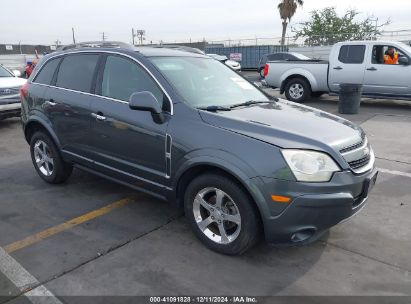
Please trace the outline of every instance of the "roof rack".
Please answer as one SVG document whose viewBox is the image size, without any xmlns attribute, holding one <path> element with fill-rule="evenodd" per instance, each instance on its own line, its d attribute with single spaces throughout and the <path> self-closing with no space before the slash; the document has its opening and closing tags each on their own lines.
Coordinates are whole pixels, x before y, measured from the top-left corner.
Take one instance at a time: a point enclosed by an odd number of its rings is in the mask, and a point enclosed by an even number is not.
<svg viewBox="0 0 411 304">
<path fill-rule="evenodd" d="M 197 48 L 190 47 L 182 45 L 166 45 L 162 44 L 160 45 L 150 45 L 150 47 L 159 48 L 165 48 L 178 50 L 193 53 L 200 54 L 204 55 L 205 53 L 201 50 Z"/>
<path fill-rule="evenodd" d="M 72 49 L 85 48 L 122 48 L 131 50 L 135 50 L 134 46 L 130 44 L 122 42 L 114 41 L 91 41 L 87 42 L 82 42 L 74 44 L 66 45 L 58 48 L 57 51 L 63 51 Z"/>
</svg>

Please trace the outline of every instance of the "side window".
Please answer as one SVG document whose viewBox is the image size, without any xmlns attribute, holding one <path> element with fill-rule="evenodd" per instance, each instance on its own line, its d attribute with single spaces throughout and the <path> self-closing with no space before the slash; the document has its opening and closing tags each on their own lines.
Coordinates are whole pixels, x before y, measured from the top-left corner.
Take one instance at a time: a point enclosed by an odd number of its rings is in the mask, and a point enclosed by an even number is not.
<svg viewBox="0 0 411 304">
<path fill-rule="evenodd" d="M 151 77 L 147 73 L 144 69 L 132 61 L 122 57 L 109 55 L 107 58 L 103 74 L 102 80 L 101 95 L 104 96 L 128 102 L 130 96 L 135 92 L 148 91 L 152 93 L 162 105 L 165 98 L 162 91 Z"/>
<path fill-rule="evenodd" d="M 62 58 L 57 58 L 49 61 L 41 68 L 40 72 L 39 72 L 34 80 L 35 83 L 43 84 L 47 85 L 51 85 L 54 74 L 57 67 L 61 59 Z"/>
<path fill-rule="evenodd" d="M 91 87 L 95 70 L 99 56 L 100 55 L 94 54 L 81 54 L 77 55 L 69 55 L 64 58 L 59 68 L 57 77 L 56 86 L 83 92 L 90 93 L 91 91 Z"/>
<path fill-rule="evenodd" d="M 282 60 L 284 59 L 283 54 L 274 54 L 269 56 L 269 60 L 274 61 L 278 60 Z"/>
<path fill-rule="evenodd" d="M 375 64 L 394 64 L 394 65 L 398 64 L 398 58 L 403 57 L 407 57 L 402 51 L 392 46 L 388 45 L 376 45 L 373 47 L 372 54 L 372 63 Z"/>
<path fill-rule="evenodd" d="M 338 59 L 338 60 L 343 63 L 348 64 L 360 64 L 364 62 L 364 58 L 366 46 L 364 45 L 345 45 L 340 48 L 340 51 Z"/>
</svg>

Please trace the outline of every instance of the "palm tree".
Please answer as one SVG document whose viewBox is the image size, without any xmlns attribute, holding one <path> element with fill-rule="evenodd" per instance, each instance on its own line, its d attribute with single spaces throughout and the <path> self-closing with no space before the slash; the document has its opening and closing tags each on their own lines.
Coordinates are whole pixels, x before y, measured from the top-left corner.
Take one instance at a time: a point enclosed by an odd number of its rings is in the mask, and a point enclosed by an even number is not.
<svg viewBox="0 0 411 304">
<path fill-rule="evenodd" d="M 304 2 L 303 0 L 283 0 L 278 4 L 278 8 L 282 22 L 282 34 L 281 45 L 285 45 L 285 39 L 288 23 L 289 23 L 296 12 L 298 6 L 302 6 Z"/>
</svg>

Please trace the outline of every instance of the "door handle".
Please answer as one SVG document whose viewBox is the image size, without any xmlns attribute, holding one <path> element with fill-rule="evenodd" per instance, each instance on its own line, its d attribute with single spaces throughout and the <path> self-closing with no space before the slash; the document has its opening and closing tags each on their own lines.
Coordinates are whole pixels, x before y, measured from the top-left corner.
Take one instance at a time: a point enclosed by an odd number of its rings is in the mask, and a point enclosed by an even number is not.
<svg viewBox="0 0 411 304">
<path fill-rule="evenodd" d="M 103 121 L 107 120 L 106 119 L 106 117 L 100 114 L 103 114 L 100 112 L 98 113 L 91 113 L 91 116 L 98 120 Z"/>
<path fill-rule="evenodd" d="M 376 71 L 378 70 L 374 67 L 370 67 L 372 68 L 368 68 L 365 70 L 372 71 Z"/>
<path fill-rule="evenodd" d="M 47 99 L 44 103 L 49 106 L 55 106 L 58 104 L 52 99 L 48 100 Z"/>
<path fill-rule="evenodd" d="M 332 68 L 335 70 L 342 70 L 343 68 L 339 66 Z"/>
</svg>

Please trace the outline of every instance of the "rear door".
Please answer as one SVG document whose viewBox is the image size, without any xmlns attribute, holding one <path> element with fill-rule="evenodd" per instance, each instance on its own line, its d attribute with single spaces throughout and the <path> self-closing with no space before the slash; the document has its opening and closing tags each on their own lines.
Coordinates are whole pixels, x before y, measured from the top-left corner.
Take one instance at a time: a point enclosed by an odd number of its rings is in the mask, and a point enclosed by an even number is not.
<svg viewBox="0 0 411 304">
<path fill-rule="evenodd" d="M 339 85 L 342 83 L 346 83 L 363 84 L 364 78 L 364 73 L 366 64 L 365 57 L 366 57 L 367 45 L 363 44 L 346 44 L 348 45 L 334 46 L 338 49 L 333 52 L 333 58 L 330 58 L 329 75 L 329 81 L 328 79 L 330 90 L 333 92 L 339 92 Z"/>
<path fill-rule="evenodd" d="M 364 88 L 363 90 L 364 94 L 375 95 L 381 95 L 389 97 L 399 96 L 400 97 L 409 97 L 411 92 L 410 91 L 411 81 L 409 75 L 411 75 L 411 65 L 387 64 L 384 64 L 384 55 L 390 47 L 394 48 L 400 57 L 408 57 L 405 52 L 397 47 L 394 47 L 390 45 L 378 44 L 372 47 L 369 51 L 369 59 L 366 66 L 364 82 Z"/>
<path fill-rule="evenodd" d="M 94 53 L 76 53 L 66 55 L 61 59 L 53 80 L 53 85 L 48 88 L 45 95 L 45 99 L 43 107 L 61 144 L 63 151 L 80 160 L 91 156 L 90 152 L 92 144 L 90 136 L 91 120 L 91 110 L 90 106 L 95 96 L 93 96 L 97 69 L 97 64 L 101 55 Z"/>
</svg>

